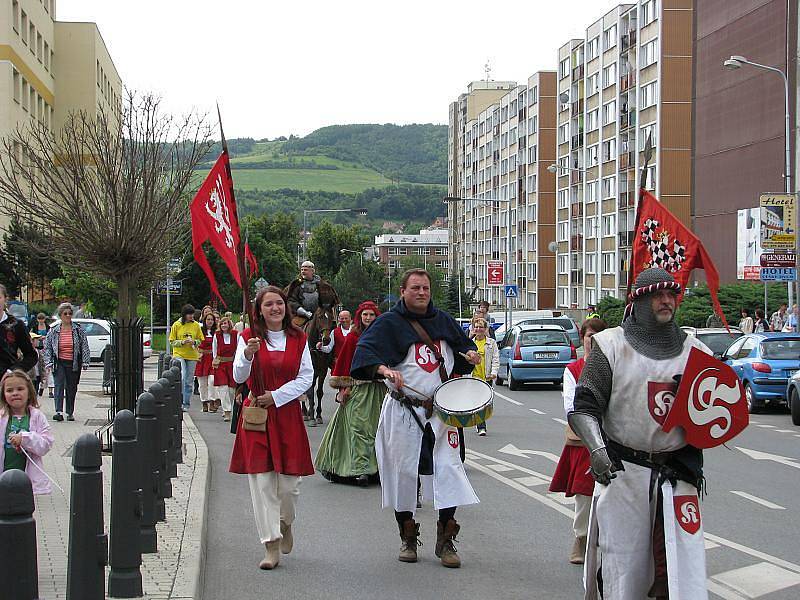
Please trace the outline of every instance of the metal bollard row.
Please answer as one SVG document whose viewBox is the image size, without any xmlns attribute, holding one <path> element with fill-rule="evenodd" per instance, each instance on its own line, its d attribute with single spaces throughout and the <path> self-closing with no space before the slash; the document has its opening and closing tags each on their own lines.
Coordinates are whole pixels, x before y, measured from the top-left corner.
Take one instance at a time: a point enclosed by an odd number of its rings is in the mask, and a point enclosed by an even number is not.
<svg viewBox="0 0 800 600">
<path fill-rule="evenodd" d="M 17 600 L 38 600 L 38 571 L 36 533 L 36 526 L 33 514 L 35 508 L 32 486 L 27 474 L 23 470 L 11 469 L 0 474 L 0 581 L 2 585 L 0 596 Z"/>
</svg>

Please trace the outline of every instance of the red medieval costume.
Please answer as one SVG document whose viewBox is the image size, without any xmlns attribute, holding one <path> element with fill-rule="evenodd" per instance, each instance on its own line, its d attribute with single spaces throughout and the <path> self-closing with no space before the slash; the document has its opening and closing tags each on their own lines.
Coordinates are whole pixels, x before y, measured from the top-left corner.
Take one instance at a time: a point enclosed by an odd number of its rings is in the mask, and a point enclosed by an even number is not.
<svg viewBox="0 0 800 600">
<path fill-rule="evenodd" d="M 235 330 L 229 330 L 229 343 L 224 343 L 224 335 L 222 331 L 216 332 L 216 357 L 219 363 L 214 372 L 214 382 L 215 386 L 227 386 L 231 388 L 236 388 L 236 383 L 233 377 L 233 362 L 238 341 L 238 332 Z"/>
<path fill-rule="evenodd" d="M 201 355 L 200 359 L 196 366 L 194 376 L 197 377 L 207 377 L 215 374 L 212 363 L 213 359 L 212 354 L 213 334 L 206 333 L 203 341 L 199 344 L 198 349 Z"/>
</svg>

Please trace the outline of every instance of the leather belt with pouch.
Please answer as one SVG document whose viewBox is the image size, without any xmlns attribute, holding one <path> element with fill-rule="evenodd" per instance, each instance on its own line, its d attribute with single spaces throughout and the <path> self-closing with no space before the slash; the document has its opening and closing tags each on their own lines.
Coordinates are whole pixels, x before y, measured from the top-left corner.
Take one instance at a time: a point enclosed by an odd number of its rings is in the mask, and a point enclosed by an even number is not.
<svg viewBox="0 0 800 600">
<path fill-rule="evenodd" d="M 266 408 L 255 406 L 247 406 L 242 408 L 242 425 L 245 430 L 266 432 L 266 425 L 268 412 Z"/>
<path fill-rule="evenodd" d="M 218 356 L 215 360 L 219 362 L 220 363 L 226 363 L 233 362 L 234 358 L 235 357 L 220 357 Z"/>
<path fill-rule="evenodd" d="M 397 391 L 390 392 L 390 396 L 404 405 L 410 407 L 420 407 L 425 408 L 426 418 L 430 419 L 432 415 L 433 403 L 432 399 L 419 399 L 410 397 Z"/>
</svg>

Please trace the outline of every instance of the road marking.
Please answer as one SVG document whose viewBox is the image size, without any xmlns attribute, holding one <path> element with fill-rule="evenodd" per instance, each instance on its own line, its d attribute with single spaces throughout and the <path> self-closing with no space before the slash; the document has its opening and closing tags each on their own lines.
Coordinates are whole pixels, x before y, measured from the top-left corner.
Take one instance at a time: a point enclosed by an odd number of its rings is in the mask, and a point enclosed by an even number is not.
<svg viewBox="0 0 800 600">
<path fill-rule="evenodd" d="M 795 432 L 794 430 L 782 429 L 777 429 L 774 431 L 782 433 L 787 433 L 794 434 Z"/>
<path fill-rule="evenodd" d="M 706 583 L 708 591 L 726 600 L 747 600 L 747 598 L 714 581 L 711 579 L 707 579 Z"/>
<path fill-rule="evenodd" d="M 505 465 L 499 464 L 491 464 L 485 466 L 497 472 L 505 472 L 514 470 L 513 468 Z"/>
<path fill-rule="evenodd" d="M 477 452 L 468 448 L 466 451 L 466 455 L 474 460 L 479 459 L 489 460 L 492 464 L 496 463 L 505 465 L 510 467 L 513 469 L 529 475 L 543 479 L 549 483 L 552 479 L 550 475 L 543 474 L 528 468 L 520 466 L 510 462 Z"/>
<path fill-rule="evenodd" d="M 774 429 L 775 427 L 774 425 L 764 424 L 757 424 L 754 426 L 761 428 L 770 428 Z"/>
<path fill-rule="evenodd" d="M 543 457 L 557 464 L 560 458 L 560 457 L 552 453 L 545 451 L 522 449 L 518 448 L 512 444 L 508 444 L 497 451 L 506 454 L 526 458 L 530 455 Z"/>
<path fill-rule="evenodd" d="M 568 423 L 566 420 L 558 418 L 553 418 L 551 419 L 563 425 L 568 425 Z"/>
<path fill-rule="evenodd" d="M 704 542 L 705 549 L 707 550 L 715 548 L 720 547 L 720 545 L 710 541 L 711 540 L 705 539 Z"/>
<path fill-rule="evenodd" d="M 742 491 L 731 491 L 731 493 L 771 509 L 782 510 L 786 508 L 781 506 Z"/>
<path fill-rule="evenodd" d="M 519 483 L 528 487 L 532 487 L 540 485 L 544 485 L 548 483 L 547 481 L 538 477 L 532 476 L 523 477 L 515 478 L 513 480 Z"/>
<path fill-rule="evenodd" d="M 494 394 L 517 406 L 521 406 L 524 404 L 523 403 L 508 397 L 496 391 L 495 390 Z"/>
<path fill-rule="evenodd" d="M 741 594 L 746 598 L 756 598 L 800 584 L 800 575 L 766 562 L 762 562 L 714 575 L 710 578 Z"/>
<path fill-rule="evenodd" d="M 739 450 L 755 460 L 769 460 L 783 465 L 800 469 L 800 463 L 795 462 L 797 459 L 755 450 L 739 447 L 735 447 Z"/>
<path fill-rule="evenodd" d="M 546 413 L 540 410 L 533 408 L 529 408 L 530 411 L 540 415 L 545 415 Z"/>
<path fill-rule="evenodd" d="M 754 549 L 748 547 L 713 534 L 705 532 L 706 539 L 756 558 L 791 571 L 800 575 L 800 565 L 795 564 L 785 560 Z"/>
</svg>

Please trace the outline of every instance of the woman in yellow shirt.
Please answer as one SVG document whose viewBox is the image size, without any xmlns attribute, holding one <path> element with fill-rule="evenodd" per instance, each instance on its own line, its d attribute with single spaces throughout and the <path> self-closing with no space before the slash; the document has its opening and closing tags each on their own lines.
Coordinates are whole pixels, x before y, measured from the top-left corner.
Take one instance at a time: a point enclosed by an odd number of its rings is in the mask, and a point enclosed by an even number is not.
<svg viewBox="0 0 800 600">
<path fill-rule="evenodd" d="M 472 373 L 473 377 L 486 381 L 491 385 L 496 378 L 499 367 L 499 353 L 497 344 L 495 340 L 487 336 L 488 328 L 488 323 L 486 319 L 477 316 L 472 319 L 471 326 L 471 331 L 474 335 L 473 340 L 478 348 L 478 352 L 481 357 L 481 363 L 476 365 Z M 486 436 L 486 422 L 477 425 L 477 431 L 479 436 Z"/>
<path fill-rule="evenodd" d="M 194 319 L 195 308 L 188 304 L 183 306 L 180 319 L 173 324 L 170 330 L 169 339 L 173 354 L 181 363 L 182 379 L 182 403 L 184 412 L 189 409 L 193 386 L 194 370 L 200 355 L 197 348 L 204 338 L 200 325 Z"/>
</svg>

